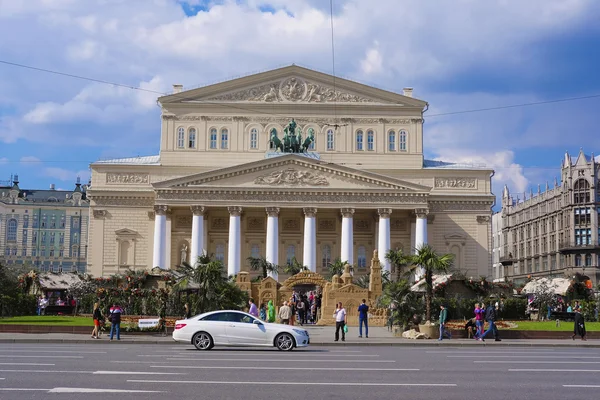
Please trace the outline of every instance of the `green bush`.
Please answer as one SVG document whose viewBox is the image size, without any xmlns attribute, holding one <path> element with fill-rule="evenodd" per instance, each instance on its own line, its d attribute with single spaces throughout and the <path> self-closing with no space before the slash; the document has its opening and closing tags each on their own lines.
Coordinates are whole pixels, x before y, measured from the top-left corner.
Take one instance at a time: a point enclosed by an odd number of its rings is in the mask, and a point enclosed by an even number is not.
<svg viewBox="0 0 600 400">
<path fill-rule="evenodd" d="M 449 319 L 456 320 L 460 320 L 469 319 L 474 317 L 474 312 L 475 304 L 483 302 L 487 305 L 496 303 L 496 299 L 478 300 L 480 299 L 450 298 L 437 297 L 433 299 L 432 308 L 432 319 L 437 320 L 439 315 L 440 305 L 445 304 L 448 309 Z M 499 319 L 510 320 L 519 320 L 524 318 L 528 299 L 514 298 L 503 299 L 503 308 L 499 314 Z"/>
</svg>

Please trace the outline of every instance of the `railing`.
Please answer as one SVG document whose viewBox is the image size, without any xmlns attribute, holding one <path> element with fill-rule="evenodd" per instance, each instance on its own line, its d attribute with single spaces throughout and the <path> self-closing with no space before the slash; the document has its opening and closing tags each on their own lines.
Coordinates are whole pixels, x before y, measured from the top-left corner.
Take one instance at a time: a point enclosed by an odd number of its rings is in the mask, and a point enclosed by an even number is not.
<svg viewBox="0 0 600 400">
<path fill-rule="evenodd" d="M 582 244 L 584 243 L 578 243 L 574 241 L 560 241 L 559 244 L 559 251 L 580 250 L 589 250 L 600 249 L 600 244 L 597 242 L 599 241 Z"/>
</svg>

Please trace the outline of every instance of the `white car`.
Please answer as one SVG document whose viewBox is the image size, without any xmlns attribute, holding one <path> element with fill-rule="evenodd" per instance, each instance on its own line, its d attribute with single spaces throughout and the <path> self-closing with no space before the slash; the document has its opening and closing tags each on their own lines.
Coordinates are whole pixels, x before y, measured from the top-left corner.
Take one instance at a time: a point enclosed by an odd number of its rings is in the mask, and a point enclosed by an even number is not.
<svg viewBox="0 0 600 400">
<path fill-rule="evenodd" d="M 215 346 L 262 346 L 269 347 L 273 346 L 283 351 L 290 351 L 297 347 L 307 347 L 310 342 L 309 334 L 306 330 L 283 324 L 267 323 L 245 312 L 229 310 L 222 310 L 201 314 L 188 319 L 176 321 L 173 337 L 175 341 L 193 344 L 199 350 L 209 350 Z"/>
</svg>

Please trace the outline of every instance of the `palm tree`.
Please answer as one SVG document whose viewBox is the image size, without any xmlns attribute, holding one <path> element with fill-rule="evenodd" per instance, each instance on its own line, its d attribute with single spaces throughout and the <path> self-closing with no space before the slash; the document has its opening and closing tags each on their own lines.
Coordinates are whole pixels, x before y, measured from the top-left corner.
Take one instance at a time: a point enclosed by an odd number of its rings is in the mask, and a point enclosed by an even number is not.
<svg viewBox="0 0 600 400">
<path fill-rule="evenodd" d="M 385 255 L 385 259 L 395 266 L 396 270 L 396 282 L 400 281 L 402 272 L 405 267 L 411 265 L 413 257 L 404 253 L 402 249 L 392 250 L 391 248 Z"/>
<path fill-rule="evenodd" d="M 250 268 L 254 271 L 260 271 L 263 279 L 267 277 L 269 272 L 274 273 L 278 273 L 279 266 L 268 261 L 267 261 L 265 257 L 248 257 L 247 260 L 250 264 Z"/>
<path fill-rule="evenodd" d="M 284 273 L 292 275 L 295 275 L 303 271 L 308 271 L 308 267 L 299 263 L 295 257 L 292 257 L 292 258 L 288 264 L 284 267 Z"/>
<path fill-rule="evenodd" d="M 384 287 L 382 295 L 378 300 L 378 304 L 380 307 L 387 308 L 392 304 L 394 305 L 391 317 L 392 321 L 405 328 L 412 319 L 414 314 L 421 315 L 423 306 L 422 300 L 417 297 L 416 293 L 411 290 L 411 284 L 405 279 L 401 279 L 398 281 L 390 282 Z"/>
<path fill-rule="evenodd" d="M 426 308 L 426 321 L 431 321 L 431 306 L 433 294 L 433 277 L 434 273 L 443 273 L 448 271 L 452 265 L 454 256 L 453 254 L 448 254 L 438 255 L 430 245 L 425 244 L 416 249 L 416 254 L 412 258 L 412 264 L 423 269 L 425 278 L 426 290 L 425 298 Z"/>
<path fill-rule="evenodd" d="M 347 263 L 347 261 L 342 261 L 339 257 L 335 259 L 333 263 L 328 263 L 329 276 L 329 280 L 330 279 L 335 275 L 341 276 L 343 274 L 345 266 Z"/>
</svg>

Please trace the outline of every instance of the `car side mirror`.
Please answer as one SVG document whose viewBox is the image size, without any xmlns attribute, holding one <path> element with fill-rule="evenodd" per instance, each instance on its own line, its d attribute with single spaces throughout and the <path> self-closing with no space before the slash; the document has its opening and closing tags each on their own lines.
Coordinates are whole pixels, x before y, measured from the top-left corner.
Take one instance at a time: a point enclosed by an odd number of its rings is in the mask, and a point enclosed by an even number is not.
<svg viewBox="0 0 600 400">
<path fill-rule="evenodd" d="M 263 325 L 264 324 L 260 321 L 256 319 L 253 321 L 253 324 L 259 325 Z"/>
</svg>

